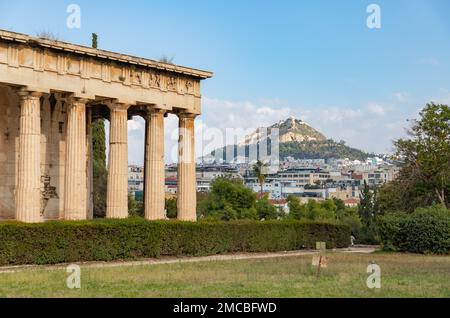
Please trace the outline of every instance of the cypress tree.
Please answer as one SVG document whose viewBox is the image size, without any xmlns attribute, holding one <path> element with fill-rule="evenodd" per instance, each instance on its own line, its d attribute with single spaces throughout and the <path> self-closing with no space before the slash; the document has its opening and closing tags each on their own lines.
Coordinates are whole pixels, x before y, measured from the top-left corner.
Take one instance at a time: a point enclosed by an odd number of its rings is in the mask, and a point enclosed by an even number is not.
<svg viewBox="0 0 450 318">
<path fill-rule="evenodd" d="M 92 128 L 93 156 L 93 179 L 94 186 L 93 190 L 94 208 L 94 217 L 104 217 L 106 214 L 106 202 L 107 180 L 106 155 L 106 147 L 105 128 L 104 119 L 98 119 L 93 123 Z M 92 32 L 92 47 L 97 49 L 97 34 Z"/>
</svg>

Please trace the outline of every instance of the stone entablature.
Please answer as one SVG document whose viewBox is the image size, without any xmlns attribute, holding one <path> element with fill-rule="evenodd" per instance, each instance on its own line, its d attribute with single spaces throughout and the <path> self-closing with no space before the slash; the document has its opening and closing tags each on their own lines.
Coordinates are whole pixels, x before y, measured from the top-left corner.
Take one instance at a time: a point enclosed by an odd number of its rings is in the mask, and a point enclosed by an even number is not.
<svg viewBox="0 0 450 318">
<path fill-rule="evenodd" d="M 93 99 L 106 98 L 113 98 L 122 103 L 135 104 L 153 104 L 168 111 L 179 109 L 193 113 L 200 114 L 200 80 L 211 77 L 212 73 L 180 66 L 86 47 L 62 42 L 32 37 L 16 33 L 0 30 L 0 83 L 28 87 L 46 93 L 51 90 L 56 91 L 71 92 L 76 97 L 81 97 Z"/>
</svg>

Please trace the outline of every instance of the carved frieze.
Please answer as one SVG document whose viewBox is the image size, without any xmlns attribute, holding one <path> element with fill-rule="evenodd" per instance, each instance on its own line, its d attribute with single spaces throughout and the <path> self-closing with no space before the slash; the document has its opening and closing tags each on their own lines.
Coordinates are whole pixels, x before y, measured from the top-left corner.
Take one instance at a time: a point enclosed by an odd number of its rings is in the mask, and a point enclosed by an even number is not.
<svg viewBox="0 0 450 318">
<path fill-rule="evenodd" d="M 162 88 L 161 85 L 161 75 L 159 72 L 155 71 L 151 71 L 150 74 L 150 84 L 149 86 L 153 88 Z"/>
<path fill-rule="evenodd" d="M 93 56 L 80 55 L 76 52 L 57 52 L 51 48 L 35 46 L 33 45 L 29 46 L 22 44 L 0 42 L 0 64 L 7 64 L 11 67 L 26 67 L 42 72 L 54 72 L 61 75 L 67 74 L 73 76 L 78 76 L 84 79 L 95 79 L 110 83 L 119 83 L 129 86 L 129 85 L 141 87 L 147 89 L 156 89 L 165 92 L 173 92 L 184 95 L 189 95 L 200 96 L 200 79 L 194 76 L 186 75 L 176 71 L 164 70 L 136 64 L 136 65 L 114 60 L 106 59 L 100 59 Z"/>
</svg>

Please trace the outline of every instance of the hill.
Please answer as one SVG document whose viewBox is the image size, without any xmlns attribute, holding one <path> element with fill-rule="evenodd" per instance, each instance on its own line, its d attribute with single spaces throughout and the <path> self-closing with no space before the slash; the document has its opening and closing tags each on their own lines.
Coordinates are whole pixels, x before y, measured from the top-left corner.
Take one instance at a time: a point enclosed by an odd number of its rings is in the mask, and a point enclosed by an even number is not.
<svg viewBox="0 0 450 318">
<path fill-rule="evenodd" d="M 328 138 L 323 134 L 301 120 L 292 117 L 267 127 L 269 132 L 273 129 L 279 129 L 279 146 L 280 160 L 288 157 L 292 157 L 296 159 L 316 159 L 345 158 L 352 160 L 364 160 L 371 155 L 358 149 L 346 145 L 344 141 L 337 142 Z M 235 158 L 239 152 L 248 156 L 249 148 L 254 147 L 258 148 L 260 142 L 266 137 L 261 132 L 267 130 L 262 128 L 245 137 L 245 140 L 237 145 L 230 145 L 224 148 L 224 155 L 227 150 L 229 154 L 234 152 Z M 215 151 L 211 153 L 214 155 Z"/>
</svg>

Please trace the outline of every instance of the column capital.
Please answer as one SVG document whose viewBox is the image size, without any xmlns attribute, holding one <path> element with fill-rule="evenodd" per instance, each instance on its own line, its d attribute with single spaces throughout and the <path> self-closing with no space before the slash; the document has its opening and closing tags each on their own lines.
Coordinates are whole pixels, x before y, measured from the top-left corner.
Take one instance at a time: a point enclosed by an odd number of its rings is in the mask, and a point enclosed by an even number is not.
<svg viewBox="0 0 450 318">
<path fill-rule="evenodd" d="M 23 100 L 29 100 L 27 99 L 35 100 L 39 99 L 44 93 L 35 91 L 32 91 L 25 88 L 21 88 L 17 90 L 17 94 L 18 94 L 20 99 Z"/>
<path fill-rule="evenodd" d="M 71 96 L 65 100 L 70 103 L 85 104 L 85 105 L 91 101 L 93 100 L 85 98 Z"/>
<path fill-rule="evenodd" d="M 86 104 L 94 100 L 83 97 L 78 97 L 71 93 L 55 93 L 54 95 L 56 100 L 68 103 L 75 103 Z"/>
<path fill-rule="evenodd" d="M 150 115 L 154 114 L 159 115 L 166 115 L 164 114 L 168 111 L 167 110 L 158 108 L 156 108 L 152 106 L 153 107 L 148 107 L 147 110 L 147 114 Z"/>
<path fill-rule="evenodd" d="M 108 101 L 104 104 L 112 111 L 127 111 L 132 105 L 128 103 L 125 103 L 119 102 L 116 100 L 112 100 Z"/>
<path fill-rule="evenodd" d="M 199 115 L 197 114 L 184 112 L 180 112 L 179 114 L 178 112 L 178 118 L 181 120 L 194 119 Z"/>
</svg>

